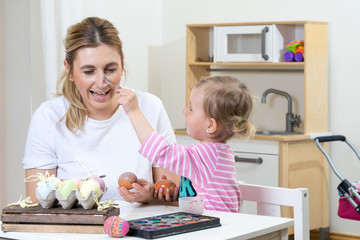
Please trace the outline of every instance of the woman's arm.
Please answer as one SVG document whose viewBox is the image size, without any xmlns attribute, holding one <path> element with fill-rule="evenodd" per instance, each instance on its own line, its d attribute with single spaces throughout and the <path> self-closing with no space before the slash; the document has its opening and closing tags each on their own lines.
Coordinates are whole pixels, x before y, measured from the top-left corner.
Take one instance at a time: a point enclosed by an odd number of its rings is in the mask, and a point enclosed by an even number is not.
<svg viewBox="0 0 360 240">
<path fill-rule="evenodd" d="M 26 182 L 26 197 L 30 197 L 33 203 L 38 202 L 37 197 L 36 199 L 35 189 L 37 186 L 37 182 L 39 181 L 28 181 L 30 182 Z M 47 170 L 50 175 L 55 175 L 56 177 L 56 168 L 52 169 L 38 169 L 32 168 L 34 169 L 26 169 L 25 172 L 25 177 L 27 178 L 31 176 L 35 176 L 38 174 L 36 173 L 41 173 L 45 175 L 45 174 Z"/>
</svg>

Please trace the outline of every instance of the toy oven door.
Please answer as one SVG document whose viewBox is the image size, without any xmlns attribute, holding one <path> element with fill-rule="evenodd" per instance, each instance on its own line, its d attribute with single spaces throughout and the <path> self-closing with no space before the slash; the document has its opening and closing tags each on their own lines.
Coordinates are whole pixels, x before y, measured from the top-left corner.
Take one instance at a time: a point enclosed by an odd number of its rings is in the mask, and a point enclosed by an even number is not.
<svg viewBox="0 0 360 240">
<path fill-rule="evenodd" d="M 273 25 L 256 25 L 252 26 L 214 26 L 214 61 L 217 62 L 273 62 L 273 34 L 275 26 Z"/>
</svg>

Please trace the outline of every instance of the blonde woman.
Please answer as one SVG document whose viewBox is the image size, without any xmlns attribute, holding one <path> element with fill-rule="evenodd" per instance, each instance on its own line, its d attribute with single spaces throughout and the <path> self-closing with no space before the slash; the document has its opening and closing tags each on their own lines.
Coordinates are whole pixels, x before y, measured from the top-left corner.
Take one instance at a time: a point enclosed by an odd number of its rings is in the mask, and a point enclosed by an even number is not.
<svg viewBox="0 0 360 240">
<path fill-rule="evenodd" d="M 30 124 L 23 161 L 26 177 L 47 171 L 61 179 L 87 176 L 77 162 L 81 162 L 92 174 L 107 175 L 104 179 L 108 190 L 101 200 L 112 199 L 123 199 L 129 202 L 150 202 L 155 198 L 153 183 L 159 180 L 165 176 L 177 183 L 179 177 L 160 167 L 154 166 L 138 153 L 140 143 L 123 108 L 119 106 L 115 89 L 119 88 L 124 72 L 124 57 L 122 45 L 117 29 L 107 20 L 94 17 L 90 17 L 68 28 L 65 40 L 65 71 L 58 83 L 58 97 L 41 104 L 34 114 Z M 145 92 L 135 91 L 139 105 L 152 127 L 164 135 L 169 142 L 175 142 L 175 136 L 166 112 L 160 99 L 153 95 Z M 135 173 L 140 180 L 132 185 L 136 191 L 123 190 L 119 196 L 117 181 L 120 174 L 129 171 Z M 26 188 L 27 196 L 31 196 L 32 201 L 36 202 L 35 192 L 36 182 L 26 182 Z M 171 198 L 168 193 L 165 198 L 159 193 L 159 199 L 167 201 L 177 200 L 177 193 Z"/>
</svg>

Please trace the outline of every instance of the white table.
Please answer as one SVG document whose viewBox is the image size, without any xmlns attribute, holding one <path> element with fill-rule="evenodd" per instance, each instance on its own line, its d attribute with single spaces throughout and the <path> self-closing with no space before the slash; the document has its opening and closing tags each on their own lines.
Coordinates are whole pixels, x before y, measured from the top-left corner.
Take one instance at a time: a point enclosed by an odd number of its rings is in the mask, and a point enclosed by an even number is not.
<svg viewBox="0 0 360 240">
<path fill-rule="evenodd" d="M 283 240 L 288 239 L 288 233 L 287 228 L 293 225 L 294 219 L 273 217 L 236 213 L 229 213 L 205 210 L 203 214 L 220 218 L 221 227 L 217 227 L 198 231 L 175 235 L 163 238 L 159 238 L 165 240 L 169 239 L 180 240 L 188 239 L 205 240 L 234 239 L 247 239 L 258 238 L 263 240 L 266 239 L 279 239 Z M 67 240 L 95 240 L 114 239 L 106 234 L 54 233 L 10 232 L 4 232 L 0 231 L 0 238 L 20 239 L 29 240 L 52 240 L 56 239 Z M 174 206 L 161 205 L 137 204 L 138 203 L 131 204 L 124 202 L 120 202 L 120 216 L 125 219 L 129 220 L 171 213 L 179 211 L 179 208 Z M 141 238 L 126 236 L 126 239 L 144 239 Z"/>
</svg>

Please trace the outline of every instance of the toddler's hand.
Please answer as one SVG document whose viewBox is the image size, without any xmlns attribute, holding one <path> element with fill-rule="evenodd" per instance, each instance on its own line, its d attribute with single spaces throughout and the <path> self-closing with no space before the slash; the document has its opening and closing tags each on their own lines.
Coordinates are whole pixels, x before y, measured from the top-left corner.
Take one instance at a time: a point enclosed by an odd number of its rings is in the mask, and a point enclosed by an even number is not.
<svg viewBox="0 0 360 240">
<path fill-rule="evenodd" d="M 128 89 L 117 89 L 115 90 L 118 94 L 117 102 L 121 105 L 122 105 L 126 113 L 128 113 L 132 111 L 138 110 L 139 108 L 138 104 L 137 99 L 136 93 Z"/>
<path fill-rule="evenodd" d="M 168 188 L 164 195 L 163 190 L 163 188 L 160 188 L 159 191 L 155 189 L 154 192 L 154 197 L 155 199 L 159 199 L 160 201 L 169 202 L 176 202 L 178 199 L 178 194 L 179 190 L 177 186 L 176 188 L 175 186 L 174 193 L 171 197 L 170 192 Z M 161 180 L 163 180 L 167 179 L 167 178 L 164 174 L 161 178 Z"/>
</svg>

